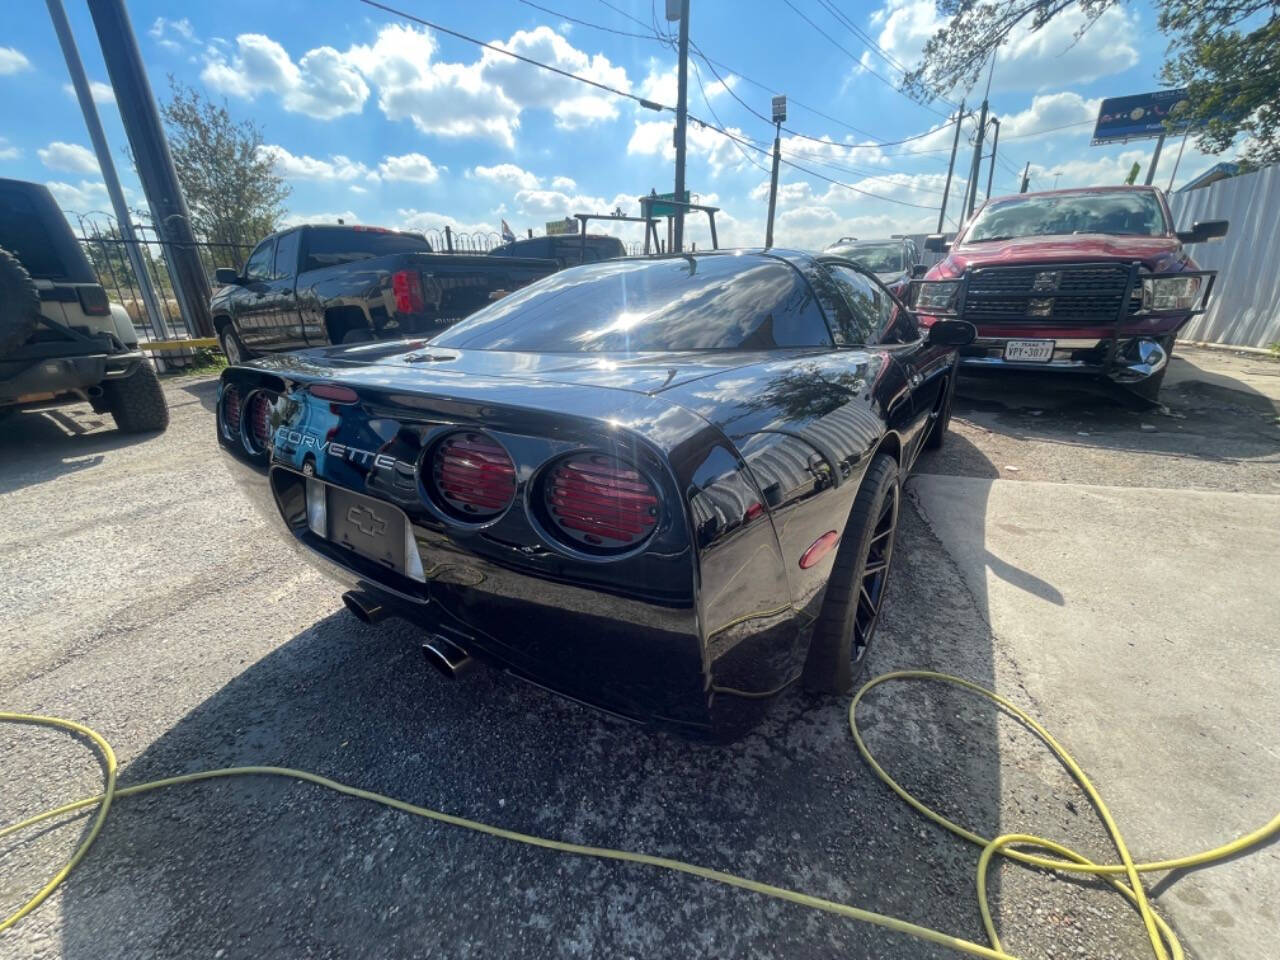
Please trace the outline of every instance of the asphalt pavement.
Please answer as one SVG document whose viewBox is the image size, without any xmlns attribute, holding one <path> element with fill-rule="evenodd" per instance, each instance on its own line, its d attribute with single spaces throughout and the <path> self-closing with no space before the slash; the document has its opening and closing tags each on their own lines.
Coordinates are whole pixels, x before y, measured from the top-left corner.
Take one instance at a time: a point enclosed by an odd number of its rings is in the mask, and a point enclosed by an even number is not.
<svg viewBox="0 0 1280 960">
<path fill-rule="evenodd" d="M 396 622 L 369 629 L 341 610 L 338 589 L 298 563 L 231 487 L 212 440 L 212 378 L 168 380 L 174 425 L 161 437 L 122 438 L 86 407 L 21 416 L 0 426 L 0 702 L 3 709 L 56 714 L 90 723 L 116 746 L 124 784 L 226 764 L 284 764 L 511 829 L 687 859 L 983 940 L 972 889 L 978 850 L 921 820 L 872 777 L 851 746 L 844 700 L 784 693 L 758 730 L 730 747 L 690 742 L 616 722 L 488 669 L 449 684 L 422 662 L 413 629 Z M 1161 411 L 1134 411 L 1108 394 L 1049 383 L 964 380 L 948 447 L 920 460 L 899 534 L 896 570 L 870 670 L 929 667 L 990 684 L 1043 717 L 1094 774 L 1141 856 L 1167 855 L 1218 842 L 1275 812 L 1277 647 L 1274 575 L 1280 468 L 1280 363 L 1190 350 L 1175 359 Z M 423 822 L 296 783 L 246 778 L 121 799 L 92 853 L 57 895 L 0 941 L 0 954 L 17 958 L 286 957 L 950 957 L 954 954 L 848 921 L 681 876 L 550 853 Z M 1028 733 L 981 703 L 939 687 L 882 686 L 860 714 L 872 748 L 909 789 L 986 836 L 1021 828 L 1055 837 L 1099 859 L 1113 856 L 1087 801 Z M 1128 907 L 1096 886 L 1002 865 L 993 873 L 993 901 L 1008 948 L 1024 957 L 1143 957 L 1145 937 Z M 1276 924 L 1277 846 L 1221 868 L 1156 881 L 1157 903 L 1194 957 L 1264 957 Z M 100 771 L 81 742 L 41 730 L 0 726 L 0 823 L 97 790 Z M 0 844 L 0 914 L 42 884 L 80 838 L 83 819 Z"/>
</svg>

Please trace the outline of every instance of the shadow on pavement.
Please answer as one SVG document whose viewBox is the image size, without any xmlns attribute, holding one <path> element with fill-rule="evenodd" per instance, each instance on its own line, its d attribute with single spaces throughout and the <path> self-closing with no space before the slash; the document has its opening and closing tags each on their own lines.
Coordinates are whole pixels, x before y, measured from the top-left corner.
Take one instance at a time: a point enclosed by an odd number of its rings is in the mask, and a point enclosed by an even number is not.
<svg viewBox="0 0 1280 960">
<path fill-rule="evenodd" d="M 158 434 L 124 434 L 116 431 L 110 414 L 95 414 L 87 404 L 41 411 L 25 411 L 13 414 L 0 421 L 0 461 L 4 466 L 0 474 L 0 495 L 98 465 L 106 453 L 152 440 Z"/>
<path fill-rule="evenodd" d="M 212 376 L 196 378 L 194 377 L 184 378 L 188 382 L 180 382 L 178 389 L 199 401 L 206 411 L 210 413 L 215 413 L 219 378 L 216 374 Z"/>
<path fill-rule="evenodd" d="M 343 612 L 326 616 L 244 671 L 125 767 L 122 785 L 204 768 L 246 764 L 286 764 L 452 813 L 531 833 L 682 858 L 984 940 L 971 895 L 978 849 L 928 825 L 881 785 L 856 754 L 847 729 L 847 697 L 812 697 L 793 687 L 779 697 L 758 729 L 732 746 L 698 743 L 608 719 L 488 668 L 448 683 L 422 662 L 419 632 L 397 620 L 369 629 Z M 172 789 L 120 802 L 93 852 L 70 881 L 63 900 L 62 956 L 86 960 L 114 956 L 649 956 L 653 957 L 871 955 L 881 958 L 952 957 L 951 952 L 811 910 L 653 869 L 576 858 L 472 834 L 281 780 L 247 778 Z M 990 705 L 927 686 L 885 685 L 859 710 L 865 736 L 887 769 L 912 790 L 990 836 L 999 831 L 1001 764 Z M 965 587 L 913 509 L 903 510 L 896 569 L 867 676 L 914 666 L 956 672 L 988 686 L 994 682 L 991 636 Z M 250 586 L 245 602 L 263 602 Z"/>
</svg>

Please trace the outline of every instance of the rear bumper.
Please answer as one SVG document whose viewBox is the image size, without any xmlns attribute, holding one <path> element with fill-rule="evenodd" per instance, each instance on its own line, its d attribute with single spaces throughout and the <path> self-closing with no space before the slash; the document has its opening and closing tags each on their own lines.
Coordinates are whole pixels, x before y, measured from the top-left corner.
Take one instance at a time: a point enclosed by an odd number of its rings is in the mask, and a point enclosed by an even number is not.
<svg viewBox="0 0 1280 960">
<path fill-rule="evenodd" d="M 447 533 L 410 523 L 427 583 L 417 583 L 348 552 L 308 530 L 303 499 L 289 491 L 303 478 L 291 470 L 275 465 L 269 473 L 223 448 L 223 459 L 236 482 L 267 521 L 301 559 L 348 588 L 374 595 L 394 614 L 429 633 L 439 633 L 472 656 L 562 696 L 625 719 L 676 728 L 688 736 L 721 738 L 735 736 L 760 717 L 764 703 L 714 695 L 706 666 L 695 605 L 649 602 L 547 578 L 477 556 L 454 543 Z"/>
<path fill-rule="evenodd" d="M 82 393 L 109 380 L 125 378 L 133 374 L 145 357 L 139 350 L 119 353 L 57 356 L 22 359 L 19 353 L 0 362 L 0 403 L 22 403 L 35 398 Z"/>
</svg>

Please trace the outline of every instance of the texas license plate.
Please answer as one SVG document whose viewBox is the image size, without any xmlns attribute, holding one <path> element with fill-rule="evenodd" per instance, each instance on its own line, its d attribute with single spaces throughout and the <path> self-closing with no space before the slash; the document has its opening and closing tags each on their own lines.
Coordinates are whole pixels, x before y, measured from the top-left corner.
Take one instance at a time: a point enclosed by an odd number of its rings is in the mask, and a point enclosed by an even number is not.
<svg viewBox="0 0 1280 960">
<path fill-rule="evenodd" d="M 1006 342 L 1004 349 L 1004 359 L 1013 362 L 1049 362 L 1054 354 L 1055 340 L 1011 340 Z"/>
<path fill-rule="evenodd" d="M 359 495 L 338 487 L 326 486 L 327 535 L 329 540 L 401 574 L 406 572 L 406 538 L 405 517 L 398 509 L 386 503 Z"/>
</svg>

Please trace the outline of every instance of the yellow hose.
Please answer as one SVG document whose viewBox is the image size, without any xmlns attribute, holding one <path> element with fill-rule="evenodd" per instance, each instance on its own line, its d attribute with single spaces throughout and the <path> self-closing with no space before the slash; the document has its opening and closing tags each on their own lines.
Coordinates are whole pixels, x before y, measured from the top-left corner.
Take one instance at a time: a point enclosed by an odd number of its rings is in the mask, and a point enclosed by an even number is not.
<svg viewBox="0 0 1280 960">
<path fill-rule="evenodd" d="M 42 903 L 63 882 L 96 840 L 113 800 L 178 785 L 233 776 L 274 776 L 303 781 L 417 816 L 500 838 L 565 853 L 642 864 L 679 872 L 871 924 L 951 948 L 968 955 L 1004 960 L 1015 960 L 1000 944 L 986 897 L 986 876 L 992 858 L 998 855 L 1041 868 L 1099 876 L 1108 881 L 1137 907 L 1158 958 L 1167 960 L 1166 943 L 1175 960 L 1182 958 L 1181 946 L 1166 923 L 1150 908 L 1137 874 L 1205 864 L 1234 855 L 1280 831 L 1280 814 L 1260 829 L 1214 849 L 1178 859 L 1142 864 L 1133 863 L 1116 825 L 1096 789 L 1065 749 L 1035 720 L 1007 699 L 968 681 L 932 671 L 900 671 L 875 677 L 858 691 L 850 705 L 849 722 L 857 749 L 879 778 L 918 812 L 951 832 L 982 847 L 977 870 L 977 896 L 990 947 L 889 916 L 674 859 L 555 840 L 514 831 L 440 812 L 334 781 L 306 771 L 270 766 L 245 766 L 205 771 L 117 788 L 117 762 L 111 746 L 100 734 L 81 724 L 55 717 L 0 712 L 0 721 L 55 727 L 87 737 L 100 753 L 106 771 L 104 793 L 53 808 L 0 830 L 0 839 L 42 822 L 97 806 L 94 823 L 65 865 L 30 899 L 0 923 L 0 933 L 9 929 Z M 857 726 L 856 708 L 866 693 L 883 682 L 901 679 L 929 680 L 951 684 L 987 698 L 1031 728 L 1065 764 L 1094 803 L 1120 855 L 1120 864 L 1100 865 L 1054 841 L 1029 835 L 1013 834 L 987 840 L 942 816 L 915 799 L 879 766 L 864 743 Z M 1049 851 L 1054 857 L 1031 854 L 1013 845 Z"/>
</svg>

